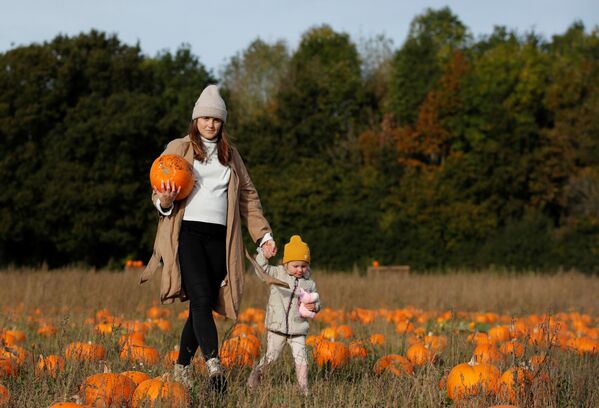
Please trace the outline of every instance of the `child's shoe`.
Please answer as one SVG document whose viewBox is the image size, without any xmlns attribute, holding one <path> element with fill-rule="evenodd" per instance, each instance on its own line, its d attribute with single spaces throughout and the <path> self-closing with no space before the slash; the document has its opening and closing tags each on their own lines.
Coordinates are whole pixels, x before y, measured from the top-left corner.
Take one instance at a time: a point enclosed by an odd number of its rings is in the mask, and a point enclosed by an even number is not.
<svg viewBox="0 0 599 408">
<path fill-rule="evenodd" d="M 310 394 L 309 390 L 307 386 L 300 386 L 302 385 L 298 386 L 300 394 L 304 397 L 308 397 Z"/>
<path fill-rule="evenodd" d="M 247 386 L 250 392 L 253 392 L 259 385 L 262 379 L 262 369 L 257 366 L 256 365 L 251 372 L 249 378 L 248 376 Z"/>
</svg>

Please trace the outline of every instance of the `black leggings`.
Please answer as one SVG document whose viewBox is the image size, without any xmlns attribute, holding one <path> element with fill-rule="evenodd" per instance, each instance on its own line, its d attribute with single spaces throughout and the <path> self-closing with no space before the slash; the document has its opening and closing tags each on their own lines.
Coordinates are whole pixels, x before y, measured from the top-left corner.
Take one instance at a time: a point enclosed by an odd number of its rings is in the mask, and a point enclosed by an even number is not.
<svg viewBox="0 0 599 408">
<path fill-rule="evenodd" d="M 179 238 L 179 248 L 178 255 L 183 287 L 190 301 L 189 310 L 189 316 L 182 331 L 179 354 L 177 363 L 188 366 L 199 345 L 206 360 L 218 356 L 218 336 L 212 313 L 212 309 L 217 300 L 221 283 L 226 275 L 226 226 L 217 224 L 191 221 L 183 221 Z"/>
</svg>

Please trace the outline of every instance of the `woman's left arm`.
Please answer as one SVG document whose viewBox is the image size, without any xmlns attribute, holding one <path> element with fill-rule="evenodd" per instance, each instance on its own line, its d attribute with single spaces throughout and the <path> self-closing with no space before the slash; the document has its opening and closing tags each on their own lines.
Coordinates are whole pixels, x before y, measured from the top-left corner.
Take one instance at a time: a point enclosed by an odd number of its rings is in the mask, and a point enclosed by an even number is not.
<svg viewBox="0 0 599 408">
<path fill-rule="evenodd" d="M 259 242 L 264 238 L 266 234 L 273 234 L 268 222 L 264 216 L 258 193 L 252 181 L 240 155 L 234 148 L 232 154 L 235 161 L 237 172 L 239 179 L 239 187 L 240 191 L 239 198 L 239 208 L 242 219 L 246 224 L 253 241 L 262 244 L 266 242 Z M 273 240 L 271 245 L 270 241 L 269 246 L 275 245 Z M 276 245 L 274 249 L 276 253 Z"/>
</svg>

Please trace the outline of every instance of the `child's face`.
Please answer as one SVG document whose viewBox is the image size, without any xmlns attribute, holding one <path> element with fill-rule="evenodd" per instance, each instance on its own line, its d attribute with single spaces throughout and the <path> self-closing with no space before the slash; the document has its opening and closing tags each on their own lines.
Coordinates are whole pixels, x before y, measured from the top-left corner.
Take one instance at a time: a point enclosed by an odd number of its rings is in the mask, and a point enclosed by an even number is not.
<svg viewBox="0 0 599 408">
<path fill-rule="evenodd" d="M 299 278 L 303 277 L 309 266 L 308 262 L 302 261 L 291 261 L 286 264 L 286 269 L 288 274 L 297 278 Z"/>
</svg>

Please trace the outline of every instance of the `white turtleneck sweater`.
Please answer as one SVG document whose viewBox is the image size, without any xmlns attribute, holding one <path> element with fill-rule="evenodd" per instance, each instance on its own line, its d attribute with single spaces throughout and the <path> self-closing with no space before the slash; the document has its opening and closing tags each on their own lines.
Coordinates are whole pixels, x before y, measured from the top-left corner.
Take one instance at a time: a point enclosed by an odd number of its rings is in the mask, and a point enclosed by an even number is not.
<svg viewBox="0 0 599 408">
<path fill-rule="evenodd" d="M 194 187 L 187 200 L 183 220 L 196 221 L 226 225 L 228 201 L 227 193 L 231 170 L 229 166 L 223 166 L 218 159 L 217 142 L 202 137 L 201 139 L 206 149 L 207 159 L 204 163 L 194 159 L 193 167 L 195 182 Z M 159 198 L 155 203 L 156 207 L 161 214 L 165 216 L 171 215 L 173 207 L 165 211 L 161 208 Z M 259 247 L 273 238 L 271 233 L 267 233 L 259 242 Z"/>
<path fill-rule="evenodd" d="M 207 159 L 203 162 L 194 159 L 193 168 L 195 183 L 192 191 L 187 199 L 183 220 L 204 222 L 217 224 L 226 225 L 227 211 L 227 199 L 228 185 L 230 177 L 230 167 L 222 165 L 218 159 L 217 142 L 203 138 L 201 139 L 206 149 Z M 156 200 L 156 206 L 163 215 L 171 215 L 172 208 L 164 212 L 160 206 L 160 201 Z"/>
<path fill-rule="evenodd" d="M 226 225 L 227 213 L 227 195 L 231 169 L 227 166 L 222 165 L 218 159 L 217 142 L 202 138 L 206 150 L 207 158 L 205 162 L 194 160 L 193 167 L 195 182 L 193 190 L 187 200 L 183 220 L 204 222 L 217 224 Z"/>
</svg>

